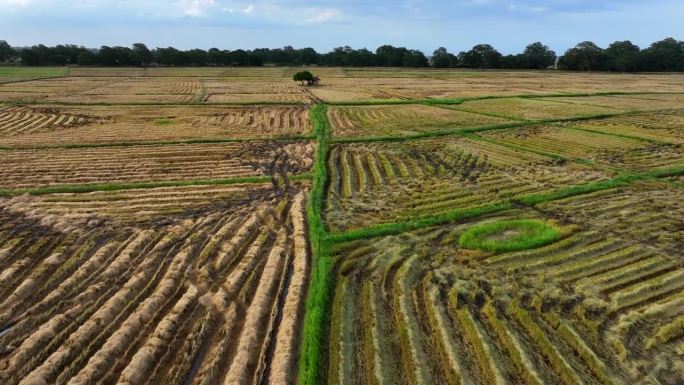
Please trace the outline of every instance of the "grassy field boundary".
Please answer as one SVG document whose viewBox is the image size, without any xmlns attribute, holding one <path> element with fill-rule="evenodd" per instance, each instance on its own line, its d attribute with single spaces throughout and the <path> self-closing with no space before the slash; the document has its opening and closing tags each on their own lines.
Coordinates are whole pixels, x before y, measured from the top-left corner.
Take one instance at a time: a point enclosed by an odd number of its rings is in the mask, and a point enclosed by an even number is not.
<svg viewBox="0 0 684 385">
<path fill-rule="evenodd" d="M 0 189 L 0 196 L 11 197 L 25 194 L 34 195 L 42 195 L 64 193 L 85 193 L 109 191 L 114 191 L 138 189 L 149 189 L 165 187 L 178 187 L 208 185 L 258 184 L 269 183 L 273 181 L 273 177 L 269 176 L 253 176 L 251 177 L 245 177 L 218 179 L 205 179 L 149 182 L 111 183 L 89 184 L 64 185 L 18 189 Z M 304 173 L 287 177 L 290 181 L 307 180 L 313 179 L 311 173 Z"/>
<path fill-rule="evenodd" d="M 317 138 L 317 151 L 314 166 L 314 174 L 307 212 L 312 253 L 312 268 L 305 306 L 305 316 L 302 328 L 301 345 L 298 368 L 298 383 L 305 385 L 317 385 L 323 383 L 326 375 L 326 366 L 327 332 L 329 325 L 330 309 L 332 298 L 334 260 L 330 257 L 329 248 L 330 244 L 327 238 L 327 233 L 322 215 L 325 209 L 327 174 L 328 142 L 330 137 L 330 128 L 327 116 L 327 105 L 321 103 L 314 106 L 310 112 L 312 121 Z"/>
<path fill-rule="evenodd" d="M 506 210 L 513 209 L 514 205 L 509 202 L 502 202 L 493 204 L 478 206 L 469 208 L 452 210 L 441 214 L 422 217 L 411 221 L 386 223 L 341 233 L 336 233 L 328 235 L 328 240 L 333 244 L 391 235 L 395 235 L 410 231 L 442 224 L 460 221 Z"/>
<path fill-rule="evenodd" d="M 195 99 L 195 103 L 202 103 L 203 105 L 205 97 L 207 97 L 207 94 L 205 86 L 204 79 L 200 79 L 199 81 L 200 85 L 200 89 L 198 94 Z"/>
</svg>

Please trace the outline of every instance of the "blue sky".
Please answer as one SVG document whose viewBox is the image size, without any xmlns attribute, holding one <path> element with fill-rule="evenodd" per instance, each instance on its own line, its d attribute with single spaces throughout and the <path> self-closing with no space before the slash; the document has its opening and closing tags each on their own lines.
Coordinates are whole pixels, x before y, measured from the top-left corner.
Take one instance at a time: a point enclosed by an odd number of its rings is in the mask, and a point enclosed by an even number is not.
<svg viewBox="0 0 684 385">
<path fill-rule="evenodd" d="M 454 52 L 469 48 L 478 43 L 489 42 L 504 54 L 520 52 L 530 42 L 541 41 L 560 53 L 581 41 L 592 40 L 603 47 L 616 40 L 629 40 L 643 47 L 667 36 L 684 39 L 684 0 L 563 0 L 549 1 L 517 0 L 405 1 L 371 0 L 289 1 L 167 0 L 0 0 L 0 38 L 15 46 L 42 43 L 49 45 L 66 43 L 97 47 L 101 45 L 130 45 L 136 42 L 145 42 L 149 47 L 170 46 L 183 49 L 216 47 L 226 49 L 293 46 L 298 48 L 310 46 L 320 51 L 327 51 L 338 46 L 366 47 L 372 50 L 385 43 L 419 49 L 429 53 L 441 45 Z"/>
</svg>

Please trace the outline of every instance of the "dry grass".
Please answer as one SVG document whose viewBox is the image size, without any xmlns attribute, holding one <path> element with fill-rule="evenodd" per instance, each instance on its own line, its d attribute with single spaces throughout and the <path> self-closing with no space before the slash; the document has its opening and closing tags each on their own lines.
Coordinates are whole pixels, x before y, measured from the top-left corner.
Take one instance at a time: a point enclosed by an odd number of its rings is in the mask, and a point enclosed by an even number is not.
<svg viewBox="0 0 684 385">
<path fill-rule="evenodd" d="M 396 136 L 412 134 L 444 128 L 465 128 L 501 124 L 511 121 L 505 119 L 425 105 L 398 105 L 396 106 L 370 106 L 348 107 L 334 107 L 329 110 L 328 115 L 332 126 L 333 134 L 337 136 L 344 136 L 365 135 L 369 136 L 392 135 Z"/>
<path fill-rule="evenodd" d="M 208 106 L 197 107 L 181 106 L 71 106 L 48 105 L 44 106 L 0 107 L 0 146 L 31 146 L 122 143 L 131 142 L 150 142 L 263 138 L 309 135 L 311 131 L 311 123 L 308 116 L 308 111 L 305 107 L 285 106 L 216 107 Z"/>
</svg>

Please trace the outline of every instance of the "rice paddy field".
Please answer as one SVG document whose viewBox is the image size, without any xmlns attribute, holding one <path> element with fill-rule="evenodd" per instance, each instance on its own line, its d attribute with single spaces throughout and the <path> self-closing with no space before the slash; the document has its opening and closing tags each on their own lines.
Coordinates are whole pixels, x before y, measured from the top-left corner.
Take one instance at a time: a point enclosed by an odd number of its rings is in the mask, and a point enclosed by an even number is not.
<svg viewBox="0 0 684 385">
<path fill-rule="evenodd" d="M 300 384 L 607 385 L 684 384 L 684 75 L 671 74 L 620 74 L 367 68 L 308 68 L 322 79 L 320 86 L 306 87 L 290 79 L 301 68 L 176 68 L 0 67 L 0 383 L 9 385 L 86 384 Z"/>
</svg>

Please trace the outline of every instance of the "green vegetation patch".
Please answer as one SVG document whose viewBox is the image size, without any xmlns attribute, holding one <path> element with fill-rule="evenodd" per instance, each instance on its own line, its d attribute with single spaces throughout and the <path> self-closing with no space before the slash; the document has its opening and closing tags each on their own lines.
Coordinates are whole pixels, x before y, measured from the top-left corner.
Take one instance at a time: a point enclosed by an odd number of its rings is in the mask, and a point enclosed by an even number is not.
<svg viewBox="0 0 684 385">
<path fill-rule="evenodd" d="M 34 67 L 12 66 L 0 66 L 0 83 L 46 78 L 66 76 L 68 73 L 68 67 Z"/>
<path fill-rule="evenodd" d="M 561 238 L 561 231 L 555 226 L 539 220 L 523 219 L 521 220 L 508 220 L 484 223 L 471 227 L 462 234 L 459 241 L 460 246 L 467 249 L 477 249 L 497 253 L 516 251 L 540 247 L 554 242 Z"/>
<path fill-rule="evenodd" d="M 169 118 L 160 118 L 155 121 L 155 124 L 158 125 L 162 126 L 169 125 L 174 123 L 174 120 Z"/>
</svg>

